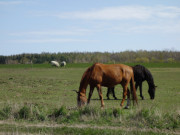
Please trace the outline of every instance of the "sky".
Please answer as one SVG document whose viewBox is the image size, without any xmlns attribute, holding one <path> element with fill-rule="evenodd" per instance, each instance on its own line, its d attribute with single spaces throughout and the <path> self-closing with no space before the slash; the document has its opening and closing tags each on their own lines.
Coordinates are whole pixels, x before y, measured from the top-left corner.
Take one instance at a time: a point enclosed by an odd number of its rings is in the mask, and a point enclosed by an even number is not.
<svg viewBox="0 0 180 135">
<path fill-rule="evenodd" d="M 0 0 L 0 55 L 10 55 L 26 53 L 37 53 L 48 52 L 52 53 L 65 52 L 120 52 L 130 50 L 132 51 L 143 50 L 151 51 L 162 50 L 180 51 L 180 0 Z"/>
</svg>

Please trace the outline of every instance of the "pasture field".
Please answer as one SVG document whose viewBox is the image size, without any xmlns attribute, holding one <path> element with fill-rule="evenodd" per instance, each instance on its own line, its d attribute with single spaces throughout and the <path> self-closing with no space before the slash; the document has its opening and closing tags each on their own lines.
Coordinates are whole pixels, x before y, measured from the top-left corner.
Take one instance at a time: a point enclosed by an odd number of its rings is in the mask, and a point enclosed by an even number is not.
<svg viewBox="0 0 180 135">
<path fill-rule="evenodd" d="M 176 62 L 178 63 L 122 63 L 130 66 L 133 66 L 139 64 L 143 65 L 148 68 L 158 68 L 156 67 L 161 68 L 179 68 L 180 66 L 180 62 Z M 0 68 L 12 68 L 10 69 L 15 68 L 52 68 L 51 64 L 0 64 Z M 92 65 L 94 63 L 68 63 L 66 66 L 66 68 L 86 68 Z M 114 63 L 110 63 L 108 64 L 112 64 Z"/>
<path fill-rule="evenodd" d="M 120 108 L 120 104 L 122 97 L 122 88 L 120 85 L 115 88 L 115 93 L 119 100 L 113 100 L 113 96 L 110 96 L 111 100 L 106 100 L 106 96 L 107 88 L 103 87 L 103 97 L 105 104 L 105 109 L 100 109 L 100 102 L 97 91 L 94 91 L 90 105 L 80 109 L 77 108 L 77 94 L 71 90 L 75 89 L 78 90 L 80 81 L 83 73 L 90 64 L 75 64 L 70 65 L 65 68 L 57 68 L 46 65 L 33 65 L 33 67 L 25 65 L 0 65 L 0 134 L 84 134 L 140 134 L 144 135 L 153 134 L 180 134 L 180 66 L 178 63 L 165 65 L 161 64 L 144 65 L 150 70 L 153 75 L 155 83 L 158 86 L 156 92 L 155 100 L 150 100 L 148 93 L 148 86 L 146 82 L 143 83 L 143 94 L 146 100 L 141 100 L 139 96 L 139 90 L 137 91 L 138 101 L 138 105 L 135 106 L 131 105 L 130 109 L 126 109 Z M 89 86 L 87 90 L 87 96 L 89 91 Z"/>
</svg>

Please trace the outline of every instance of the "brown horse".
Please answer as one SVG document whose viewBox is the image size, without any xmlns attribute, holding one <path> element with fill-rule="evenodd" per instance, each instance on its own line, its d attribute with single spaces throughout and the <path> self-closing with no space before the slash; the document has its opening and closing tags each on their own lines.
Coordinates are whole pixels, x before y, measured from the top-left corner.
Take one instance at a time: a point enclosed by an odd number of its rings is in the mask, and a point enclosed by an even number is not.
<svg viewBox="0 0 180 135">
<path fill-rule="evenodd" d="M 120 105 L 123 106 L 126 96 L 127 95 L 128 96 L 127 105 L 126 107 L 128 107 L 130 103 L 130 93 L 128 87 L 128 85 L 130 82 L 131 92 L 133 96 L 133 105 L 135 100 L 137 104 L 137 102 L 136 91 L 134 83 L 134 76 L 132 67 L 126 66 L 128 65 L 118 64 L 106 65 L 99 63 L 95 63 L 95 64 L 88 68 L 84 73 L 81 80 L 78 94 L 77 99 L 78 106 L 80 107 L 87 103 L 89 104 L 94 89 L 96 86 L 101 102 L 101 107 L 104 107 L 104 102 L 103 100 L 101 86 L 110 87 L 112 87 L 118 84 L 121 84 L 123 88 L 123 98 Z M 90 90 L 88 99 L 88 103 L 87 101 L 86 94 L 86 89 L 89 84 L 90 86 Z"/>
</svg>

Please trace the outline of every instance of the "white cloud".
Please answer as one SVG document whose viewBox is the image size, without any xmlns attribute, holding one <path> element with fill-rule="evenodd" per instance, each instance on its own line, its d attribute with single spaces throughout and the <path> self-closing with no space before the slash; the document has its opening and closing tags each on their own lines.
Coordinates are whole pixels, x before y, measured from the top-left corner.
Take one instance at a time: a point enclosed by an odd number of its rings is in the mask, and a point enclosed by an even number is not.
<svg viewBox="0 0 180 135">
<path fill-rule="evenodd" d="M 180 25 L 178 24 L 171 25 L 163 24 L 159 25 L 161 24 L 155 24 L 151 25 L 147 25 L 135 26 L 128 29 L 129 32 L 140 33 L 160 33 L 164 34 L 171 33 L 180 33 Z"/>
<path fill-rule="evenodd" d="M 170 19 L 175 18 L 176 18 L 180 16 L 180 8 L 176 7 L 166 6 L 167 7 L 163 6 L 159 6 L 161 7 L 158 7 L 152 10 L 154 10 L 154 15 L 158 16 L 156 17 L 167 18 L 172 18 Z"/>
<path fill-rule="evenodd" d="M 112 7 L 89 11 L 79 12 L 71 12 L 61 13 L 53 15 L 62 19 L 77 19 L 94 20 L 93 23 L 89 23 L 85 26 L 74 26 L 76 27 L 60 30 L 46 30 L 36 31 L 18 32 L 8 34 L 14 36 L 24 36 L 34 38 L 44 38 L 45 40 L 40 39 L 36 40 L 16 40 L 16 42 L 36 42 L 40 43 L 47 42 L 73 42 L 73 39 L 45 39 L 50 37 L 50 36 L 58 38 L 58 36 L 63 36 L 69 38 L 73 36 L 83 36 L 88 34 L 105 33 L 110 33 L 108 32 L 120 34 L 139 33 L 160 33 L 165 34 L 170 33 L 180 33 L 180 8 L 173 6 L 157 6 L 153 7 L 139 6 L 121 6 L 119 7 Z M 75 40 L 75 42 L 83 42 L 88 40 Z M 95 21 L 97 20 L 103 20 L 101 21 Z M 138 22 L 135 20 L 140 20 Z"/>
<path fill-rule="evenodd" d="M 114 7 L 106 8 L 98 10 L 89 11 L 85 12 L 77 12 L 61 13 L 54 16 L 56 16 L 60 18 L 69 19 L 79 19 L 96 20 L 111 20 L 128 19 L 144 19 L 149 17 L 150 16 L 150 12 L 144 9 L 146 8 L 142 7 L 132 7 L 127 6 L 123 7 Z"/>
<path fill-rule="evenodd" d="M 96 20 L 114 20 L 131 19 L 135 19 L 139 20 L 150 19 L 155 17 L 166 18 L 175 18 L 179 16 L 180 16 L 180 8 L 176 7 L 164 6 L 148 7 L 144 6 L 122 6 L 118 7 L 110 7 L 97 10 L 88 11 L 78 12 L 80 11 L 61 13 L 53 15 L 54 16 L 64 19 L 77 19 Z"/>
<path fill-rule="evenodd" d="M 178 22 L 164 23 L 160 22 L 162 23 L 153 23 L 149 24 L 145 23 L 139 24 L 122 24 L 122 23 L 118 25 L 113 26 L 113 25 L 106 29 L 104 29 L 104 31 L 108 31 L 109 33 L 120 34 L 122 35 L 127 34 L 163 34 L 161 35 L 168 34 L 180 34 L 180 21 Z"/>
</svg>

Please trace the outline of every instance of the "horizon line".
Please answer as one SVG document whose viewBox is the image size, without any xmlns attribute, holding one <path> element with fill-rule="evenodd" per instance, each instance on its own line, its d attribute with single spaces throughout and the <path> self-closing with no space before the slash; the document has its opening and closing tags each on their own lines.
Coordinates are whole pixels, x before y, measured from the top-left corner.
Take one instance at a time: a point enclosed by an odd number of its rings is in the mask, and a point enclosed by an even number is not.
<svg viewBox="0 0 180 135">
<path fill-rule="evenodd" d="M 39 52 L 41 53 L 37 52 L 31 52 L 33 53 L 26 52 L 13 54 L 3 55 L 0 54 L 0 56 L 5 56 L 5 57 L 18 55 L 29 54 L 33 54 L 31 55 L 36 54 L 58 54 L 73 53 L 113 53 L 111 54 L 115 53 L 130 52 L 140 52 L 140 51 L 144 52 L 142 51 L 147 52 L 180 52 L 180 50 L 172 49 L 155 50 L 145 50 L 141 49 L 137 50 L 127 50 L 129 49 L 122 51 L 71 51 L 57 52 Z"/>
</svg>

